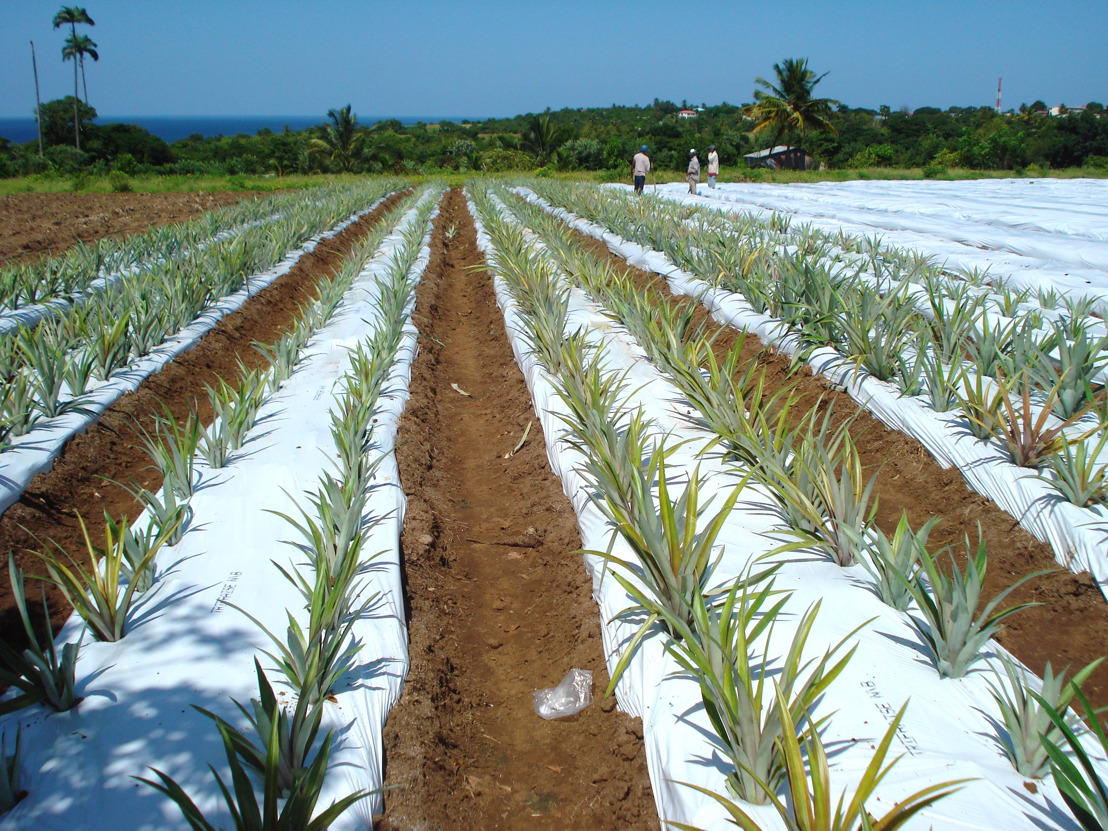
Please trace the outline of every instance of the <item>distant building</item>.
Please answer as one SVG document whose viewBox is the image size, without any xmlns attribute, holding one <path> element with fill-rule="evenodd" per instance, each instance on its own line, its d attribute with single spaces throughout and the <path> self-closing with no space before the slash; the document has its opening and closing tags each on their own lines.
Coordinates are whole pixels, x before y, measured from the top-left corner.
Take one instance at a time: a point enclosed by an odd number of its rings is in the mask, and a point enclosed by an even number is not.
<svg viewBox="0 0 1108 831">
<path fill-rule="evenodd" d="M 689 109 L 683 109 L 678 112 L 678 117 L 685 119 L 696 118 L 698 115 L 697 111 Z"/>
<path fill-rule="evenodd" d="M 802 148 L 779 145 L 774 147 L 764 149 L 744 155 L 745 159 L 749 166 L 773 169 L 808 170 L 811 166 L 811 158 Z"/>
</svg>

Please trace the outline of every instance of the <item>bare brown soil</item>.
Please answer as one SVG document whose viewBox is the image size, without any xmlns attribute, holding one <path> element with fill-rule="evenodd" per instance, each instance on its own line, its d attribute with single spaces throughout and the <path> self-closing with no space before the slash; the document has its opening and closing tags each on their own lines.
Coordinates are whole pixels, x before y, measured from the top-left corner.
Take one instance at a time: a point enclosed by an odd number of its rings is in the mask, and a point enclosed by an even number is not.
<svg viewBox="0 0 1108 831">
<path fill-rule="evenodd" d="M 768 348 L 755 336 L 724 328 L 712 345 L 720 358 L 737 344 L 741 344 L 740 374 L 750 360 L 765 366 L 767 396 L 792 384 L 800 397 L 795 412 L 798 417 L 814 408 L 821 414 L 829 408 L 840 415 L 838 423 L 853 417 L 852 433 L 869 476 L 877 473 L 875 493 L 879 495 L 877 523 L 891 537 L 903 512 L 916 529 L 936 515 L 941 518 L 927 540 L 931 551 L 950 545 L 964 568 L 965 539 L 977 547 L 979 529 L 989 555 L 984 598 L 989 599 L 1023 577 L 1040 571 L 1052 571 L 1025 584 L 1007 597 L 1004 607 L 1021 603 L 1040 603 L 1009 618 L 997 640 L 1040 676 L 1048 661 L 1055 670 L 1068 666 L 1078 669 L 1108 653 L 1108 604 L 1089 573 L 1073 574 L 1056 563 L 1051 548 L 1024 530 L 1013 517 L 991 501 L 969 489 L 958 470 L 942 468 L 917 440 L 887 427 L 805 366 L 794 374 L 791 359 Z M 600 241 L 578 235 L 595 256 L 608 260 L 618 270 L 632 275 L 640 287 L 669 303 L 685 303 L 687 298 L 674 298 L 660 276 L 631 268 Z M 1108 666 L 1102 665 L 1082 687 L 1095 707 L 1108 706 Z M 719 329 L 700 306 L 695 319 L 713 332 Z"/>
<path fill-rule="evenodd" d="M 31 193 L 0 195 L 0 266 L 13 262 L 58 254 L 79 241 L 89 242 L 104 237 L 117 238 L 140 233 L 152 226 L 178 223 L 205 212 L 257 196 L 251 193 L 225 192 L 198 192 L 194 193 L 118 193 L 96 194 L 72 193 Z"/>
<path fill-rule="evenodd" d="M 386 744 L 386 809 L 380 829 L 499 828 L 657 828 L 658 821 L 647 776 L 640 723 L 614 710 L 613 701 L 598 703 L 606 682 L 597 611 L 582 560 L 575 516 L 547 462 L 543 435 L 521 374 L 514 361 L 462 193 L 449 193 L 433 232 L 431 263 L 419 289 L 415 321 L 420 329 L 420 352 L 413 370 L 412 395 L 401 423 L 397 454 L 409 503 L 402 543 L 410 616 L 411 667 L 402 699 L 388 717 Z M 573 717 L 545 722 L 533 710 L 533 690 L 556 685 L 573 667 L 592 670 L 597 702 Z M 530 435 L 520 451 L 506 459 L 531 423 Z"/>
</svg>

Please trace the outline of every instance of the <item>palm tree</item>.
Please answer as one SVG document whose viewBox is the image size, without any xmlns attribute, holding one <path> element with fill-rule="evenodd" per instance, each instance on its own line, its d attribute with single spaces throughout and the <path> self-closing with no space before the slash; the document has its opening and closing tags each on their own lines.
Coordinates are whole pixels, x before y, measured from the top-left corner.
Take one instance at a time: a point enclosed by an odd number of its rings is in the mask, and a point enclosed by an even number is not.
<svg viewBox="0 0 1108 831">
<path fill-rule="evenodd" d="M 773 140 L 770 146 L 775 147 L 783 136 L 797 136 L 802 143 L 808 132 L 835 131 L 832 107 L 838 104 L 834 99 L 813 98 L 814 87 L 828 74 L 817 76 L 807 67 L 807 59 L 785 59 L 782 64 L 774 64 L 777 86 L 760 77 L 755 79 L 755 85 L 761 88 L 754 92 L 755 103 L 747 106 L 746 114 L 756 120 L 755 131 L 774 129 Z"/>
<path fill-rule="evenodd" d="M 364 145 L 364 136 L 360 133 L 356 117 L 351 111 L 351 105 L 348 104 L 340 110 L 328 110 L 328 116 L 332 123 L 323 125 L 321 137 L 311 139 L 310 145 L 313 152 L 325 156 L 338 163 L 344 172 L 349 172 L 362 153 Z"/>
<path fill-rule="evenodd" d="M 549 115 L 543 114 L 532 117 L 522 137 L 522 144 L 525 149 L 535 155 L 540 165 L 545 165 L 551 158 L 557 150 L 566 140 L 565 129 L 551 124 Z"/>
<path fill-rule="evenodd" d="M 84 61 L 86 54 L 95 61 L 99 59 L 96 43 L 86 35 L 71 35 L 66 40 L 66 44 L 63 48 L 63 60 L 74 59 L 79 61 L 81 79 L 85 97 L 85 104 L 89 101 L 87 90 L 87 80 L 85 76 Z"/>
<path fill-rule="evenodd" d="M 57 29 L 67 24 L 71 26 L 71 39 L 76 39 L 76 32 L 75 27 L 78 23 L 91 26 L 95 24 L 83 7 L 62 7 L 53 19 L 53 28 Z M 79 101 L 78 88 L 78 61 L 75 54 L 67 55 L 66 51 L 67 47 L 62 48 L 63 60 L 74 59 L 74 117 L 75 147 L 80 150 L 80 142 L 79 119 L 77 107 Z"/>
</svg>

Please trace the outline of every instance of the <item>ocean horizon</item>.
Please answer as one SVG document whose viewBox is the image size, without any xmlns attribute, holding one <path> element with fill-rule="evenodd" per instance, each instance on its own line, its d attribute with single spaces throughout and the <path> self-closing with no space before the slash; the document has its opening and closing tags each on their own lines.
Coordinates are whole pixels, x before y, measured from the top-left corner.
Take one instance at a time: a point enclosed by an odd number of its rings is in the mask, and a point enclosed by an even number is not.
<svg viewBox="0 0 1108 831">
<path fill-rule="evenodd" d="M 197 134 L 207 137 L 226 136 L 245 134 L 252 136 L 264 128 L 281 133 L 286 127 L 295 132 L 327 122 L 326 116 L 133 116 L 119 116 L 103 116 L 96 118 L 94 123 L 101 125 L 116 123 L 135 124 L 169 143 Z M 21 118 L 0 118 L 0 136 L 17 145 L 37 140 L 36 122 L 33 117 Z M 394 119 L 407 126 L 422 122 L 430 124 L 445 121 L 457 122 L 479 120 L 455 116 L 372 116 L 358 118 L 358 123 L 367 126 L 383 121 Z"/>
</svg>

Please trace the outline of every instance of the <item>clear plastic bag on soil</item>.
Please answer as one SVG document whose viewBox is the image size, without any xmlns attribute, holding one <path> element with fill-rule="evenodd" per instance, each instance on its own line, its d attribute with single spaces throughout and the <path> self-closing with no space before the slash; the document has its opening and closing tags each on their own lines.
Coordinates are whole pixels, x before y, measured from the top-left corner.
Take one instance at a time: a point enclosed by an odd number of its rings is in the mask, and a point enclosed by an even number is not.
<svg viewBox="0 0 1108 831">
<path fill-rule="evenodd" d="M 591 704 L 592 698 L 592 672 L 574 668 L 564 678 L 558 686 L 534 691 L 534 705 L 536 713 L 542 718 L 550 720 L 576 714 Z"/>
</svg>

